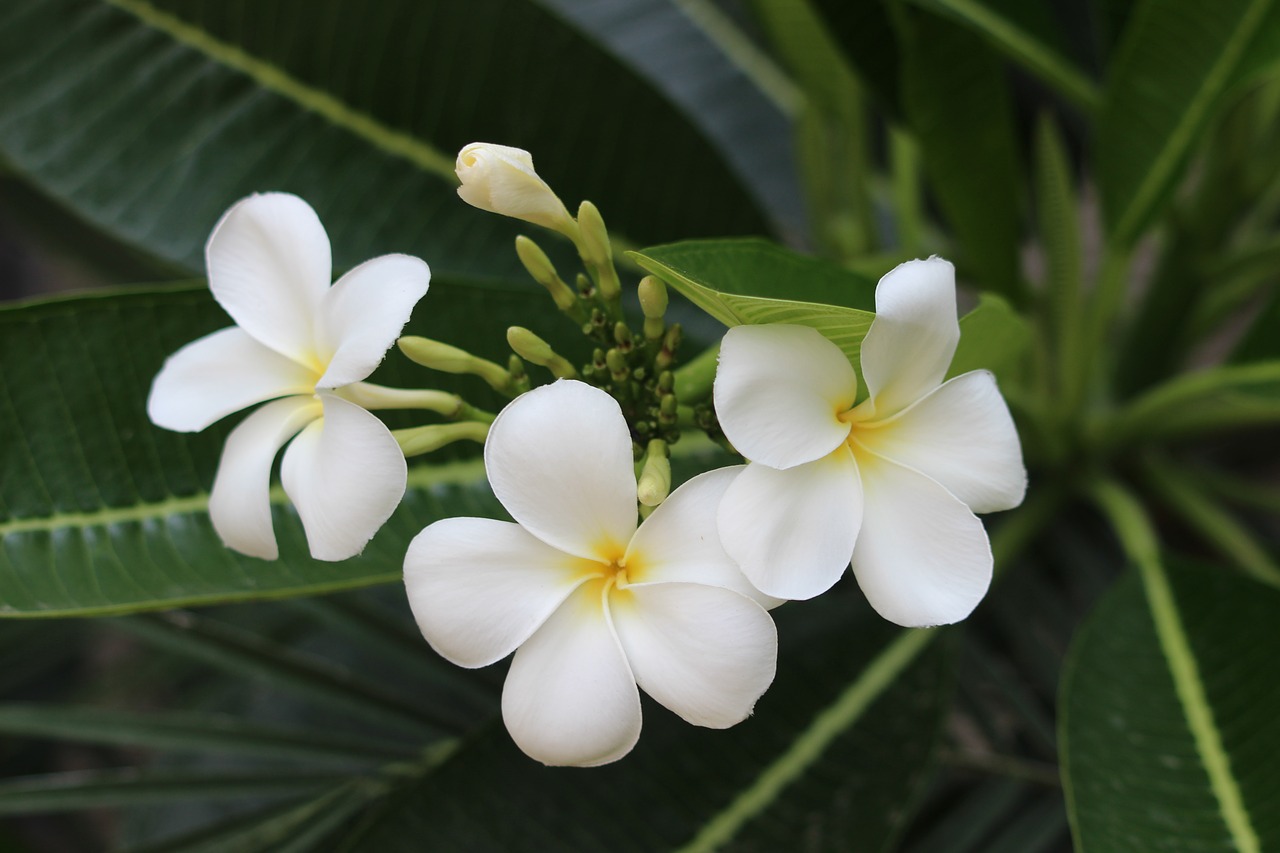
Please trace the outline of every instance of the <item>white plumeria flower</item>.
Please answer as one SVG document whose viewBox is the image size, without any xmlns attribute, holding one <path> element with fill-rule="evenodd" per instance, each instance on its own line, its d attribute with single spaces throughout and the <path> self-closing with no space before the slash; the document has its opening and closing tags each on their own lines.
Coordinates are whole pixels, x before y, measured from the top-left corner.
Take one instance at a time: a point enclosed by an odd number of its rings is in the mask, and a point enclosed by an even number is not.
<svg viewBox="0 0 1280 853">
<path fill-rule="evenodd" d="M 577 230 L 575 221 L 557 195 L 536 173 L 530 153 L 522 149 L 488 143 L 471 143 L 460 150 L 456 162 L 456 173 L 461 183 L 457 194 L 468 204 L 483 210 L 527 221 L 574 237 Z"/>
<path fill-rule="evenodd" d="M 953 266 L 940 258 L 902 264 L 879 281 L 876 293 L 877 314 L 862 344 L 861 362 L 870 397 L 855 407 L 858 377 L 838 347 L 811 328 L 785 325 L 744 326 L 731 329 L 724 338 L 714 390 L 716 411 L 727 438 L 752 463 L 728 488 L 718 513 L 718 528 L 725 548 L 755 585 L 769 595 L 792 599 L 808 599 L 832 587 L 849 563 L 868 600 L 883 617 L 904 627 L 950 624 L 966 617 L 986 593 L 992 574 L 992 557 L 985 529 L 974 513 L 1009 509 L 1021 503 L 1027 487 L 1019 440 L 1007 407 L 990 372 L 973 371 L 943 382 L 959 340 Z"/>
<path fill-rule="evenodd" d="M 607 393 L 578 381 L 563 380 L 518 397 L 497 416 L 485 445 L 485 465 L 494 493 L 517 523 L 477 518 L 448 518 L 428 526 L 411 544 L 404 565 L 409 604 L 425 637 L 440 654 L 462 667 L 483 667 L 516 651 L 503 690 L 502 711 L 510 735 L 524 752 L 547 765 L 595 766 L 618 760 L 633 748 L 642 726 L 638 687 L 692 724 L 722 729 L 742 721 L 775 676 L 776 632 L 763 605 L 777 604 L 755 592 L 720 546 L 715 531 L 715 506 L 742 466 L 707 472 L 681 486 L 638 527 L 632 440 L 618 404 Z"/>
<path fill-rule="evenodd" d="M 205 249 L 210 292 L 237 324 L 196 340 L 169 357 L 153 382 L 147 412 L 156 425 L 182 432 L 200 431 L 234 411 L 271 399 L 229 433 L 209 500 L 211 522 L 227 547 L 268 560 L 278 556 L 269 500 L 270 473 L 276 453 L 292 438 L 280 468 L 284 488 L 299 513 L 313 557 L 338 561 L 358 554 L 399 503 L 406 487 L 407 463 L 394 437 L 378 418 L 344 397 L 376 368 L 428 288 L 430 273 L 424 261 L 404 255 L 380 256 L 349 271 L 331 287 L 331 257 L 328 237 L 312 207 L 295 195 L 273 193 L 250 196 L 231 207 L 215 227 Z"/>
</svg>

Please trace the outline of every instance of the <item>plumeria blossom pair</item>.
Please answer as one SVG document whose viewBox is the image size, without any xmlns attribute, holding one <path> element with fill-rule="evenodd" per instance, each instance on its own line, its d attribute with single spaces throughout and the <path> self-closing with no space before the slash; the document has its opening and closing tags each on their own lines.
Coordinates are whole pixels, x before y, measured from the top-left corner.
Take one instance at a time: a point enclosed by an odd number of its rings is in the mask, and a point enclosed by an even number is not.
<svg viewBox="0 0 1280 853">
<path fill-rule="evenodd" d="M 871 604 L 886 619 L 907 627 L 950 624 L 966 617 L 985 594 L 992 576 L 992 555 L 985 529 L 975 513 L 1010 509 L 1022 501 L 1027 485 L 1016 429 L 991 372 L 973 371 L 943 382 L 959 340 L 953 266 L 937 258 L 904 263 L 883 277 L 876 290 L 876 316 L 861 346 L 861 367 L 869 395 L 857 405 L 858 378 L 842 351 L 812 328 L 782 325 L 744 326 L 729 330 L 723 341 L 714 389 L 716 411 L 724 433 L 750 464 L 728 487 L 718 510 L 718 530 L 724 546 L 756 588 L 781 599 L 808 599 L 832 587 L 849 564 Z"/>
<path fill-rule="evenodd" d="M 523 751 L 546 764 L 592 766 L 616 760 L 632 750 L 641 730 L 641 708 L 637 686 L 688 722 L 717 729 L 742 721 L 774 677 L 777 648 L 775 628 L 765 607 L 778 603 L 756 592 L 720 545 L 716 532 L 716 506 L 743 466 L 715 470 L 688 480 L 637 527 L 636 481 L 629 430 L 618 403 L 605 392 L 578 381 L 562 380 L 521 395 L 501 412 L 490 429 L 484 453 L 489 483 L 516 523 L 478 518 L 450 518 L 429 525 L 411 544 L 405 561 L 405 582 L 412 611 L 426 639 L 446 658 L 464 667 L 485 667 L 515 652 L 502 693 L 502 715 L 512 738 Z"/>
<path fill-rule="evenodd" d="M 230 433 L 221 456 L 209 502 L 211 522 L 227 547 L 267 560 L 278 557 L 269 497 L 270 474 L 277 452 L 288 442 L 280 470 L 284 489 L 299 513 L 313 557 L 339 561 L 359 553 L 404 497 L 407 469 L 404 455 L 386 425 L 354 401 L 373 388 L 362 382 L 379 364 L 429 287 L 430 273 L 424 261 L 405 255 L 384 255 L 353 268 L 331 286 L 331 251 L 327 234 L 312 208 L 294 195 L 273 193 L 250 196 L 230 208 L 214 229 L 205 248 L 210 292 L 237 324 L 198 339 L 169 357 L 154 381 L 147 405 L 153 423 L 183 433 L 200 431 L 233 412 L 268 400 Z"/>
</svg>

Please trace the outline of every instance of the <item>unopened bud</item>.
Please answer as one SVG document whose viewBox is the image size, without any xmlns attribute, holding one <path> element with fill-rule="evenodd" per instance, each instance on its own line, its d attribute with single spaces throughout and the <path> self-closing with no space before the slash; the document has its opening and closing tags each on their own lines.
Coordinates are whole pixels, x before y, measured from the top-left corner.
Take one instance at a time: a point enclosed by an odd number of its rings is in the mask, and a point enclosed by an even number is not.
<svg viewBox="0 0 1280 853">
<path fill-rule="evenodd" d="M 611 247 L 607 229 L 598 208 L 589 201 L 582 201 L 578 213 L 578 226 L 581 236 L 579 247 L 582 258 L 595 273 L 601 296 L 607 303 L 618 299 L 620 295 L 620 283 L 613 265 Z"/>
<path fill-rule="evenodd" d="M 560 232 L 572 239 L 577 239 L 577 227 L 561 200 L 537 174 L 530 153 L 521 149 L 488 143 L 473 143 L 460 150 L 456 162 L 455 170 L 460 182 L 458 194 L 465 202 L 480 209 L 531 222 Z"/>
<path fill-rule="evenodd" d="M 575 379 L 579 377 L 577 371 L 568 360 L 554 352 L 548 343 L 526 328 L 514 326 L 508 329 L 507 336 L 508 343 L 514 352 L 526 361 L 545 367 L 558 378 Z"/>
<path fill-rule="evenodd" d="M 612 254 L 608 232 L 598 209 L 591 201 L 582 201 L 578 211 L 578 219 L 582 240 L 582 257 L 588 263 L 599 267 L 612 262 Z"/>
<path fill-rule="evenodd" d="M 666 394 L 671 393 L 674 387 L 675 376 L 673 372 L 668 369 L 659 374 L 657 385 L 657 390 L 662 394 Z"/>
<path fill-rule="evenodd" d="M 625 353 L 631 350 L 633 346 L 633 337 L 629 328 L 623 322 L 617 322 L 614 327 L 614 339 L 619 349 Z"/>
<path fill-rule="evenodd" d="M 548 291 L 560 311 L 571 312 L 578 306 L 577 296 L 559 276 L 545 252 L 532 240 L 522 235 L 516 237 L 515 244 L 517 254 L 522 263 L 531 276 Z"/>
<path fill-rule="evenodd" d="M 676 397 L 672 394 L 666 394 L 661 397 L 659 403 L 659 422 L 661 425 L 668 426 L 676 423 L 678 415 L 678 402 Z"/>
<path fill-rule="evenodd" d="M 488 433 L 489 425 L 481 422 L 468 421 L 455 423 L 431 425 L 393 431 L 393 436 L 407 458 L 434 451 L 459 440 L 468 440 L 484 443 Z"/>
<path fill-rule="evenodd" d="M 660 371 L 664 371 L 670 368 L 675 362 L 675 354 L 682 340 L 682 331 L 679 324 L 674 324 L 667 329 L 664 336 L 661 348 L 655 357 L 655 367 Z"/>
<path fill-rule="evenodd" d="M 498 364 L 473 355 L 459 348 L 423 337 L 413 336 L 403 336 L 396 343 L 406 357 L 418 364 L 439 371 L 454 374 L 468 374 L 480 376 L 487 384 L 499 391 L 510 387 L 511 375 Z"/>
<path fill-rule="evenodd" d="M 663 441 L 655 439 L 649 442 L 645 462 L 637 485 L 637 496 L 640 503 L 649 507 L 656 507 L 669 495 L 671 483 L 671 470 L 666 445 Z"/>
<path fill-rule="evenodd" d="M 647 340 L 654 341 L 661 338 L 665 330 L 664 316 L 668 305 L 668 298 L 665 283 L 650 274 L 641 279 L 638 286 L 638 294 L 641 308 L 645 318 L 643 328 L 644 334 Z"/>
<path fill-rule="evenodd" d="M 616 381 L 621 382 L 626 381 L 629 377 L 629 368 L 625 357 L 622 352 L 615 348 L 607 351 L 606 356 L 606 363 L 610 371 L 611 377 Z"/>
</svg>

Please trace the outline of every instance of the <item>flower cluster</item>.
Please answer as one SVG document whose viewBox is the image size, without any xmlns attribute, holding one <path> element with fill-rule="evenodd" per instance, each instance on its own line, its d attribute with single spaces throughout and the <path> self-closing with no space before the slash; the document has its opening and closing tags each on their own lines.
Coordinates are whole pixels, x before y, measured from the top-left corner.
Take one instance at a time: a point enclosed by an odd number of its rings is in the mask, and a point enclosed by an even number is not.
<svg viewBox="0 0 1280 853">
<path fill-rule="evenodd" d="M 839 349 L 811 328 L 785 325 L 735 327 L 725 334 L 710 402 L 683 421 L 673 373 L 680 326 L 665 324 L 666 289 L 651 276 L 639 284 L 644 325 L 633 333 L 621 310 L 620 285 L 603 220 L 589 201 L 573 217 L 519 149 L 476 143 L 458 155 L 459 195 L 474 206 L 547 227 L 573 242 L 586 270 L 570 288 L 534 241 L 519 237 L 516 248 L 527 269 L 596 346 L 591 362 L 578 368 L 526 328 L 510 329 L 511 358 L 506 367 L 425 337 L 401 338 L 400 347 L 413 361 L 445 372 L 474 374 L 511 400 L 495 418 L 442 391 L 383 388 L 365 381 L 400 334 L 430 280 L 426 263 L 403 255 L 377 257 L 330 283 L 329 240 L 309 205 L 285 193 L 252 196 L 229 209 L 206 247 L 210 290 L 237 325 L 201 338 L 170 356 L 155 380 L 147 408 L 154 423 L 183 432 L 201 430 L 234 411 L 261 403 L 227 438 L 209 501 L 212 524 L 228 546 L 251 556 L 275 559 L 269 484 L 274 457 L 287 443 L 280 475 L 316 559 L 341 560 L 359 553 L 397 506 L 406 488 L 406 457 L 464 438 L 484 442 L 484 465 L 495 496 L 514 521 L 446 517 L 427 526 L 410 544 L 403 569 L 409 604 L 424 637 L 441 655 L 463 667 L 485 667 L 513 654 L 500 704 L 507 729 L 523 751 L 546 764 L 595 766 L 630 752 L 641 731 L 640 690 L 694 725 L 723 729 L 744 720 L 774 678 L 778 644 L 770 608 L 827 591 L 849 565 L 871 604 L 885 618 L 904 626 L 944 625 L 967 617 L 985 593 L 993 571 L 988 538 L 975 514 L 1013 507 L 1027 486 L 1016 429 L 991 374 L 979 370 L 944 381 L 959 339 L 953 267 L 940 259 L 904 263 L 880 280 L 876 317 L 862 344 L 860 364 L 867 394 L 860 400 L 858 372 Z M 687 422 L 708 422 L 748 463 L 703 473 L 672 490 L 668 451 Z M 391 432 L 369 409 L 424 408 L 456 421 Z M 524 362 L 547 368 L 556 381 L 533 389 Z"/>
</svg>

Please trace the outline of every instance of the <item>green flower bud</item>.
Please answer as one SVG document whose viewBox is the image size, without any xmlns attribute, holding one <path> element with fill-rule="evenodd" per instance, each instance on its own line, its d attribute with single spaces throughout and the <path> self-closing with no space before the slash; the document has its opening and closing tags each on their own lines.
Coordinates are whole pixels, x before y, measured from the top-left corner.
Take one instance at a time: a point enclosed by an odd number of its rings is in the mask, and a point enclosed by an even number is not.
<svg viewBox="0 0 1280 853">
<path fill-rule="evenodd" d="M 407 458 L 433 451 L 459 440 L 470 440 L 483 444 L 487 437 L 489 425 L 484 422 L 469 422 L 431 425 L 393 431 L 393 435 Z"/>
<path fill-rule="evenodd" d="M 658 278 L 650 275 L 644 277 L 638 284 L 638 294 L 641 308 L 645 318 L 643 328 L 645 338 L 651 342 L 661 339 L 665 330 L 664 316 L 668 305 L 668 297 L 665 284 Z"/>
<path fill-rule="evenodd" d="M 404 336 L 397 341 L 398 347 L 409 359 L 420 365 L 447 373 L 477 375 L 497 391 L 510 388 L 511 374 L 496 363 L 475 356 L 459 348 L 423 337 L 413 336 Z"/>
<path fill-rule="evenodd" d="M 522 327 L 515 326 L 508 328 L 507 337 L 508 343 L 514 352 L 526 361 L 545 367 L 558 378 L 575 379 L 579 377 L 577 371 L 568 360 L 554 352 L 548 343 L 529 330 Z"/>
<path fill-rule="evenodd" d="M 571 312 L 578 304 L 577 296 L 559 276 L 552 263 L 543 250 L 531 239 L 522 235 L 517 237 L 515 241 L 516 252 L 524 267 L 537 282 L 547 289 L 560 311 Z"/>
</svg>

